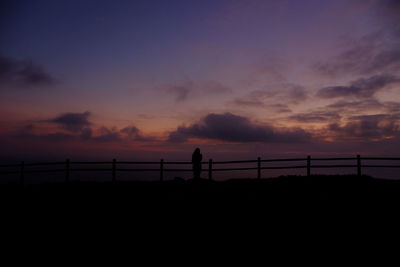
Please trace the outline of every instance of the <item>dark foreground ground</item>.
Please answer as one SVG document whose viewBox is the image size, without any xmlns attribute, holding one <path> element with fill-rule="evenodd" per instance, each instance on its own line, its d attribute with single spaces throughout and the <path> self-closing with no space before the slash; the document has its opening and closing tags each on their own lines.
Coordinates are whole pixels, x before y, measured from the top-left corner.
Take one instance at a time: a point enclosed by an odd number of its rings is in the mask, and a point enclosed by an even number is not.
<svg viewBox="0 0 400 267">
<path fill-rule="evenodd" d="M 227 246 L 240 251 L 248 247 L 262 249 L 261 255 L 271 255 L 265 247 L 271 247 L 288 257 L 287 250 L 300 251 L 302 255 L 316 255 L 327 250 L 333 259 L 346 249 L 352 255 L 362 246 L 372 249 L 398 243 L 397 231 L 400 227 L 400 181 L 374 179 L 366 176 L 314 176 L 310 177 L 292 176 L 269 179 L 236 179 L 220 182 L 182 180 L 159 182 L 82 183 L 26 185 L 0 185 L 1 234 L 10 234 L 17 252 L 22 247 L 43 250 L 38 244 L 44 240 L 48 247 L 59 250 L 58 245 L 66 240 L 72 243 L 65 252 L 87 251 L 91 245 L 100 246 L 107 251 L 112 248 L 127 249 L 137 257 L 140 253 L 130 247 L 134 245 L 142 251 L 170 250 L 169 256 L 178 256 L 188 250 L 197 255 L 198 259 L 205 253 L 218 253 Z M 154 255 L 146 260 L 156 259 Z M 200 247 L 199 252 L 194 247 Z"/>
<path fill-rule="evenodd" d="M 98 183 L 81 182 L 23 185 L 12 184 L 0 186 L 0 191 L 3 208 L 14 208 L 32 211 L 58 212 L 63 211 L 88 213 L 93 212 L 103 213 L 114 212 L 122 214 L 127 213 L 152 211 L 189 213 L 202 212 L 243 212 L 258 211 L 262 213 L 285 210 L 310 212 L 319 211 L 333 212 L 338 210 L 356 212 L 374 212 L 398 207 L 400 203 L 400 181 L 376 179 L 366 176 L 313 176 L 309 177 L 297 176 L 287 176 L 283 177 L 257 180 L 253 179 L 234 179 L 220 182 L 204 180 L 178 180 L 161 182 L 132 182 Z"/>
</svg>

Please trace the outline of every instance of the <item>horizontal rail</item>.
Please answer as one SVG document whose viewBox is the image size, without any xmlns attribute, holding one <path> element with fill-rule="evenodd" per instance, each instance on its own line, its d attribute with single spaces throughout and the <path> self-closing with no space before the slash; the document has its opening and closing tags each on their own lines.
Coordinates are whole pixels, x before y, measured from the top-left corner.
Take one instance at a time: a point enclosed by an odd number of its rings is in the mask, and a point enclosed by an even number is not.
<svg viewBox="0 0 400 267">
<path fill-rule="evenodd" d="M 310 160 L 315 161 L 329 161 L 344 160 L 356 160 L 356 158 L 354 157 L 344 157 L 342 158 L 313 158 Z"/>
<path fill-rule="evenodd" d="M 286 161 L 305 161 L 308 159 L 306 158 L 293 158 L 291 159 L 273 159 L 261 160 L 261 162 L 276 162 L 283 161 L 281 162 Z"/>
<path fill-rule="evenodd" d="M 162 162 L 165 164 L 169 164 L 173 165 L 178 164 L 192 164 L 192 162 L 178 162 L 172 161 L 174 162 Z M 202 164 L 206 164 L 206 162 L 202 162 Z M 157 162 L 157 164 L 160 164 L 160 162 Z"/>
<path fill-rule="evenodd" d="M 254 168 L 224 168 L 214 169 L 213 167 L 212 171 L 232 171 L 247 170 L 255 170 L 259 169 L 256 167 L 252 167 Z"/>
<path fill-rule="evenodd" d="M 118 169 L 118 171 L 132 172 L 139 171 L 155 171 L 160 172 L 160 169 L 149 169 L 139 168 L 131 169 L 125 168 L 123 169 Z M 164 172 L 172 171 L 179 172 L 191 172 L 194 170 L 190 169 L 163 169 Z M 207 170 L 202 170 L 205 171 Z"/>
<path fill-rule="evenodd" d="M 64 162 L 49 162 L 45 163 L 47 162 L 33 163 L 24 163 L 25 166 L 40 166 L 55 165 L 61 165 L 65 164 L 65 160 Z M 18 165 L 21 166 L 21 164 Z"/>
<path fill-rule="evenodd" d="M 139 161 L 138 162 L 134 161 L 117 161 L 116 164 L 139 164 L 137 165 L 142 164 L 160 164 L 160 161 L 145 162 Z"/>
<path fill-rule="evenodd" d="M 125 168 L 123 169 L 118 169 L 118 172 L 128 172 L 143 171 L 155 171 L 160 172 L 160 169 L 151 169 L 137 168 L 133 169 Z"/>
<path fill-rule="evenodd" d="M 400 165 L 362 165 L 363 169 L 365 167 L 382 168 L 400 168 Z"/>
<path fill-rule="evenodd" d="M 254 163 L 258 161 L 256 160 L 242 160 L 238 161 L 214 161 L 213 164 L 229 164 L 244 163 Z"/>
<path fill-rule="evenodd" d="M 400 160 L 400 158 L 394 157 L 361 157 L 362 160 Z"/>
<path fill-rule="evenodd" d="M 307 166 L 301 165 L 299 166 L 283 166 L 277 167 L 279 166 L 267 167 L 263 167 L 260 169 L 296 169 L 307 168 Z"/>
<path fill-rule="evenodd" d="M 76 171 L 74 172 L 79 171 L 112 171 L 112 169 L 111 168 L 107 169 L 103 168 L 86 168 L 88 169 L 82 168 L 73 168 L 69 170 L 72 171 Z"/>
<path fill-rule="evenodd" d="M 84 164 L 82 165 L 87 164 L 91 165 L 94 164 L 111 164 L 114 162 L 110 161 L 101 161 L 97 162 L 93 161 L 71 161 L 70 164 Z M 65 162 L 62 163 L 65 164 Z"/>
<path fill-rule="evenodd" d="M 358 166 L 356 165 L 312 165 L 312 168 L 348 168 L 348 167 L 352 168 L 356 168 Z"/>
<path fill-rule="evenodd" d="M 52 170 L 27 170 L 23 172 L 25 173 L 45 173 L 60 172 L 65 172 L 65 169 L 56 169 Z"/>
</svg>

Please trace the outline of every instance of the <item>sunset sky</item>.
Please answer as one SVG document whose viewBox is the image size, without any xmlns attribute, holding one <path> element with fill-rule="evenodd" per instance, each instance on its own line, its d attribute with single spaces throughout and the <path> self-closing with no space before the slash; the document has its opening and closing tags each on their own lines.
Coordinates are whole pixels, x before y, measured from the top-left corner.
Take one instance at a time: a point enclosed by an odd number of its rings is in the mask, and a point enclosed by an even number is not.
<svg viewBox="0 0 400 267">
<path fill-rule="evenodd" d="M 1 159 L 116 158 L 149 160 L 163 158 L 186 159 L 198 145 L 206 156 L 220 159 L 291 156 L 296 155 L 400 155 L 400 1 L 396 0 L 160 0 L 125 1 L 121 0 L 93 1 L 89 0 L 7 0 L 0 3 L 0 153 Z"/>
</svg>

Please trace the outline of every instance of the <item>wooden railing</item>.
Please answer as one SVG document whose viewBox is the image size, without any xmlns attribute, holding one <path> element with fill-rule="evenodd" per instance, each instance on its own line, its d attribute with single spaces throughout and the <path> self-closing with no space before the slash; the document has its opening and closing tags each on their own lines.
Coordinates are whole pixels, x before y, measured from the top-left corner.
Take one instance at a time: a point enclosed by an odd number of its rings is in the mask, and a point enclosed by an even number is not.
<svg viewBox="0 0 400 267">
<path fill-rule="evenodd" d="M 192 168 L 166 168 L 167 165 L 191 165 L 191 162 L 186 162 L 164 161 L 164 160 L 148 162 L 134 161 L 118 161 L 114 159 L 111 161 L 74 161 L 68 160 L 57 162 L 29 163 L 22 162 L 18 164 L 14 164 L 0 165 L 0 175 L 10 175 L 12 174 L 20 176 L 20 182 L 24 184 L 25 174 L 38 173 L 44 173 L 63 172 L 65 175 L 65 182 L 70 181 L 71 172 L 86 172 L 111 171 L 111 181 L 117 181 L 117 172 L 129 172 L 142 171 L 159 172 L 159 180 L 164 182 L 164 172 L 192 172 Z M 210 158 L 208 162 L 202 162 L 202 166 L 208 166 L 208 168 L 203 168 L 202 171 L 208 171 L 208 180 L 212 180 L 213 172 L 255 170 L 257 171 L 257 178 L 261 180 L 261 170 L 290 169 L 306 169 L 309 177 L 312 169 L 329 168 L 355 168 L 358 177 L 362 175 L 362 169 L 367 168 L 400 168 L 399 164 L 382 165 L 366 164 L 369 160 L 382 161 L 400 161 L 400 158 L 392 157 L 362 157 L 358 155 L 355 157 L 328 158 L 312 158 L 309 156 L 302 158 L 276 159 L 262 159 L 259 157 L 255 160 L 223 161 L 214 161 Z M 214 165 L 235 164 L 246 164 L 248 163 L 256 163 L 254 167 L 220 168 L 215 168 Z M 267 163 L 275 163 L 278 162 L 305 162 L 301 165 L 276 166 L 264 165 Z M 325 161 L 352 161 L 352 164 L 336 164 L 338 165 L 311 164 L 315 162 L 323 162 Z M 145 165 L 158 165 L 158 168 L 117 168 L 117 166 L 126 166 L 128 165 L 132 166 Z M 33 170 L 28 168 L 40 166 L 59 166 L 59 168 L 53 169 L 47 169 Z M 83 168 L 79 166 L 93 165 L 97 168 Z M 111 168 L 98 168 L 96 167 L 105 165 L 111 165 Z M 13 168 L 13 170 L 1 171 L 8 168 Z"/>
</svg>

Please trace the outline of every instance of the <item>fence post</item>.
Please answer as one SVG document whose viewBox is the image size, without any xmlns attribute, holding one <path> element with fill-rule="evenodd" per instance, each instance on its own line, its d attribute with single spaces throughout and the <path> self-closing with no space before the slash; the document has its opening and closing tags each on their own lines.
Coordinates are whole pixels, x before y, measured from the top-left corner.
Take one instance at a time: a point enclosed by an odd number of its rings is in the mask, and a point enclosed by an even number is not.
<svg viewBox="0 0 400 267">
<path fill-rule="evenodd" d="M 112 164 L 112 182 L 115 182 L 116 180 L 116 159 L 113 159 Z"/>
<path fill-rule="evenodd" d="M 20 170 L 20 182 L 23 186 L 24 182 L 24 161 L 22 161 L 20 167 L 21 167 Z"/>
<path fill-rule="evenodd" d="M 311 156 L 308 155 L 307 158 L 307 175 L 308 177 L 311 176 Z"/>
<path fill-rule="evenodd" d="M 70 174 L 70 159 L 66 159 L 66 174 L 65 178 L 66 182 L 69 182 Z"/>
<path fill-rule="evenodd" d="M 212 159 L 209 159 L 208 174 L 208 178 L 211 182 L 212 178 Z"/>
<path fill-rule="evenodd" d="M 361 159 L 360 155 L 357 155 L 357 176 L 361 176 Z"/>
<path fill-rule="evenodd" d="M 258 157 L 257 162 L 257 179 L 261 179 L 261 159 L 262 158 Z"/>
<path fill-rule="evenodd" d="M 163 176 L 164 170 L 164 161 L 162 158 L 160 161 L 160 181 L 163 182 L 164 178 L 164 174 Z"/>
</svg>

